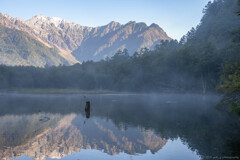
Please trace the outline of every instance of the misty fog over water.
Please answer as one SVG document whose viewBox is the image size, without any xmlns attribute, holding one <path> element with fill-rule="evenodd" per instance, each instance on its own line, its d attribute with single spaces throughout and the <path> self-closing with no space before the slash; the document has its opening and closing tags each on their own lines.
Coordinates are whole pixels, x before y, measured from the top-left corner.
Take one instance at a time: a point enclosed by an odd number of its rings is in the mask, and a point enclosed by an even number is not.
<svg viewBox="0 0 240 160">
<path fill-rule="evenodd" d="M 70 0 L 32 1 L 1 0 L 0 11 L 0 160 L 142 160 L 191 160 L 240 159 L 240 0 L 221 0 L 181 1 L 177 0 L 167 1 L 156 0 L 126 1 L 99 0 L 83 1 Z M 100 25 L 88 25 L 84 19 Z"/>
<path fill-rule="evenodd" d="M 34 159 L 68 159 L 75 160 L 83 158 L 88 159 L 93 159 L 97 157 L 104 159 L 157 159 L 161 158 L 182 159 L 208 159 L 209 157 L 224 156 L 239 156 L 240 128 L 239 118 L 216 107 L 221 97 L 214 95 L 182 94 L 133 94 L 69 95 L 59 94 L 55 95 L 21 94 L 1 94 L 0 99 L 0 158 L 23 160 Z M 91 105 L 89 112 L 84 110 L 87 100 Z"/>
</svg>

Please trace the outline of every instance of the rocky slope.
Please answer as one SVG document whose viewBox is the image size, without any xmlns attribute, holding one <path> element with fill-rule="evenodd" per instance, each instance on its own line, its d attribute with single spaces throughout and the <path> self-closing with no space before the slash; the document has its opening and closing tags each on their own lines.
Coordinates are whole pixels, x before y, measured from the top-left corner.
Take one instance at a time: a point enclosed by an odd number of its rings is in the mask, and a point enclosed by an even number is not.
<svg viewBox="0 0 240 160">
<path fill-rule="evenodd" d="M 111 57 L 118 51 L 116 50 L 127 48 L 130 54 L 132 54 L 140 49 L 145 47 L 150 48 L 154 47 L 158 43 L 162 40 L 171 40 L 167 35 L 158 25 L 154 24 L 148 26 L 144 23 L 137 23 L 132 21 L 124 25 L 122 25 L 116 22 L 112 22 L 105 26 L 99 28 L 95 28 L 93 32 L 95 34 L 82 42 L 82 44 L 74 51 L 72 53 L 77 59 L 82 61 L 91 59 L 92 60 L 98 60 L 102 59 L 106 57 Z M 91 58 L 88 58 L 90 54 Z"/>
<path fill-rule="evenodd" d="M 93 27 L 88 27 L 73 23 L 71 23 L 63 19 L 54 17 L 47 17 L 43 15 L 35 16 L 28 20 L 24 21 L 19 18 L 14 18 L 7 14 L 2 16 L 0 13 L 0 24 L 5 27 L 22 31 L 26 32 L 35 39 L 39 41 L 48 47 L 55 48 L 59 50 L 58 54 L 71 64 L 76 63 L 79 61 L 94 60 L 99 60 L 104 58 L 113 56 L 117 51 L 117 50 L 127 48 L 131 54 L 143 47 L 151 48 L 162 40 L 170 40 L 167 34 L 157 24 L 153 24 L 148 26 L 144 23 L 137 23 L 133 21 L 123 25 L 117 22 L 111 22 L 105 26 Z"/>
<path fill-rule="evenodd" d="M 63 19 L 47 17 L 42 15 L 38 15 L 30 19 L 25 22 L 28 26 L 34 30 L 34 34 L 38 35 L 39 38 L 50 45 L 68 53 L 72 52 L 72 55 L 76 57 L 78 61 L 94 60 L 98 60 L 102 59 L 107 56 L 110 57 L 120 49 L 126 48 L 132 53 L 138 50 L 143 47 L 151 48 L 162 40 L 170 40 L 166 33 L 158 25 L 154 24 L 148 26 L 144 23 L 137 23 L 132 21 L 124 25 L 114 21 L 104 26 L 96 27 L 89 27 L 78 25 L 80 24 L 71 23 Z"/>
<path fill-rule="evenodd" d="M 61 64 L 66 65 L 72 64 L 65 59 L 61 56 L 59 55 L 57 50 L 50 48 L 49 48 L 40 42 L 30 36 L 25 32 L 4 27 L 0 25 L 0 64 L 3 64 L 11 66 L 32 66 L 39 67 L 50 66 L 54 65 L 57 66 Z"/>
<path fill-rule="evenodd" d="M 37 36 L 32 29 L 25 24 L 21 19 L 17 18 L 15 19 L 8 15 L 2 15 L 0 12 L 0 64 L 8 65 L 13 66 L 17 65 L 41 67 L 55 65 L 55 66 L 62 65 L 69 65 L 73 64 L 77 62 L 74 58 L 69 58 L 63 55 L 56 49 L 48 45 Z"/>
</svg>

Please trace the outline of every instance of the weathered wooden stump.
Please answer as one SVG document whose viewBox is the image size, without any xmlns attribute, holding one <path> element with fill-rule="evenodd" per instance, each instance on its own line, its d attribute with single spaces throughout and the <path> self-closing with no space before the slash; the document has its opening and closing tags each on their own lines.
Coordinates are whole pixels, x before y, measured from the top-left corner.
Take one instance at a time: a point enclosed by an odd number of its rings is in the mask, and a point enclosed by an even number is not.
<svg viewBox="0 0 240 160">
<path fill-rule="evenodd" d="M 85 111 L 90 111 L 90 101 L 87 101 L 85 107 Z"/>
<path fill-rule="evenodd" d="M 90 118 L 90 109 L 89 111 L 85 111 L 85 114 L 87 119 Z"/>
<path fill-rule="evenodd" d="M 90 118 L 90 101 L 87 101 L 85 107 L 85 112 L 86 118 Z"/>
</svg>

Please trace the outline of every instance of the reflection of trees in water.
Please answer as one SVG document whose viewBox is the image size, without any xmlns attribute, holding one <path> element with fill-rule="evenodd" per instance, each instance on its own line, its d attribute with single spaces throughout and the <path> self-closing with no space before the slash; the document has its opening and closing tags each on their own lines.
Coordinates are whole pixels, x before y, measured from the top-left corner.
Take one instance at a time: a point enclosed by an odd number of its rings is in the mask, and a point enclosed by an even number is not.
<svg viewBox="0 0 240 160">
<path fill-rule="evenodd" d="M 212 107 L 216 102 L 216 96 L 208 97 L 204 100 L 198 95 L 187 95 L 178 97 L 177 95 L 147 96 L 91 96 L 87 97 L 91 100 L 91 118 L 88 120 L 86 125 L 90 125 L 92 118 L 98 117 L 109 125 L 109 121 L 114 123 L 114 125 L 119 132 L 129 130 L 134 127 L 140 127 L 143 131 L 148 130 L 154 130 L 156 134 L 163 138 L 172 139 L 180 137 L 188 145 L 190 149 L 195 150 L 202 156 L 232 156 L 239 155 L 240 137 L 239 139 L 240 128 L 239 121 L 232 115 L 216 110 Z M 24 101 L 24 98 L 11 99 L 10 107 L 9 106 L 8 99 L 0 101 L 0 108 L 4 110 L 1 114 L 7 113 L 12 114 L 32 114 L 37 112 L 40 110 L 44 112 L 67 114 L 74 112 L 86 116 L 84 111 L 85 101 L 81 96 L 67 96 L 63 97 L 59 96 L 53 97 L 39 97 L 33 96 Z M 95 135 L 84 133 L 84 128 L 81 128 L 76 121 L 78 117 L 73 122 L 74 126 L 80 131 L 83 136 L 83 142 L 89 145 L 83 146 L 99 149 L 107 146 L 110 142 L 117 147 L 118 142 L 113 140 L 121 136 L 118 136 L 117 132 L 112 131 L 112 136 L 110 132 L 100 131 L 103 133 L 108 133 L 110 137 L 100 137 L 104 139 L 104 143 L 99 143 L 98 138 L 94 139 Z M 119 144 L 123 144 L 128 142 L 123 138 Z M 149 142 L 142 140 L 137 143 L 147 144 Z M 133 146 L 134 150 L 130 151 L 129 153 L 137 149 L 137 146 Z M 95 123 L 95 127 L 102 128 Z M 114 151 L 119 152 L 116 148 Z M 19 112 L 15 111 L 15 107 Z M 124 147 L 124 144 L 119 148 Z M 8 110 L 6 108 L 12 108 Z M 96 143 L 90 143 L 94 141 Z"/>
<path fill-rule="evenodd" d="M 164 103 L 168 100 L 160 99 L 158 100 L 145 96 L 145 98 L 141 97 L 126 101 L 117 101 L 113 104 L 108 106 L 107 110 L 108 110 L 109 115 L 107 116 L 115 122 L 118 127 L 124 124 L 127 126 L 141 126 L 147 129 L 154 129 L 161 137 L 173 139 L 179 137 L 188 145 L 191 150 L 195 150 L 202 156 L 240 156 L 240 123 L 239 118 L 219 110 L 213 107 L 216 102 L 210 97 L 204 101 L 198 96 L 187 96 L 183 99 L 175 97 L 168 97 L 171 102 L 173 99 L 178 103 Z M 99 116 L 104 116 L 105 113 L 100 110 L 97 111 Z"/>
</svg>

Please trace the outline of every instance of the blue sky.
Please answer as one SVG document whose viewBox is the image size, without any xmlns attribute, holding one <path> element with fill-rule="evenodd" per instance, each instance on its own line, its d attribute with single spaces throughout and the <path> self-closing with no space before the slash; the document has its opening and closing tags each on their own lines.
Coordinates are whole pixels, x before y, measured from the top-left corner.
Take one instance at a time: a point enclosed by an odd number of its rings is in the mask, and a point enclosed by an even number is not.
<svg viewBox="0 0 240 160">
<path fill-rule="evenodd" d="M 63 18 L 71 22 L 74 22 L 86 26 L 99 26 L 108 24 L 111 21 L 116 21 L 124 24 L 130 21 L 143 22 L 147 23 L 149 25 L 152 23 L 156 23 L 165 30 L 170 37 L 177 39 L 179 39 L 191 29 L 191 27 L 195 27 L 199 23 L 202 16 L 202 10 L 209 0 L 1 0 L 0 5 L 0 12 L 4 14 L 8 13 L 14 17 L 20 17 L 25 20 L 30 18 L 36 15 L 41 14 L 52 17 L 58 17 Z"/>
</svg>

